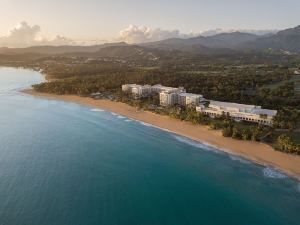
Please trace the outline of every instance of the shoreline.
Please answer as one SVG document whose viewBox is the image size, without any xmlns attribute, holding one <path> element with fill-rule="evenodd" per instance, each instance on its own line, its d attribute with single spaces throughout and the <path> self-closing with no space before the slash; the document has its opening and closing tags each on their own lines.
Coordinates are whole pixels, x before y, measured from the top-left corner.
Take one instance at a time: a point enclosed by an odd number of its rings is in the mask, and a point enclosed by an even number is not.
<svg viewBox="0 0 300 225">
<path fill-rule="evenodd" d="M 238 140 L 222 136 L 221 131 L 212 130 L 205 126 L 201 125 L 195 125 L 189 122 L 177 120 L 166 116 L 157 114 L 147 111 L 139 111 L 135 108 L 124 103 L 105 100 L 95 100 L 91 98 L 72 95 L 59 95 L 43 93 L 38 92 L 32 89 L 26 89 L 21 92 L 34 96 L 57 100 L 72 102 L 91 107 L 103 109 L 107 111 L 113 112 L 137 121 L 147 123 L 156 127 L 167 131 L 216 148 L 221 151 L 244 158 L 258 164 L 265 166 L 270 166 L 283 172 L 290 176 L 300 180 L 300 156 L 287 154 L 279 151 L 275 151 L 271 146 L 264 143 L 248 141 Z"/>
</svg>

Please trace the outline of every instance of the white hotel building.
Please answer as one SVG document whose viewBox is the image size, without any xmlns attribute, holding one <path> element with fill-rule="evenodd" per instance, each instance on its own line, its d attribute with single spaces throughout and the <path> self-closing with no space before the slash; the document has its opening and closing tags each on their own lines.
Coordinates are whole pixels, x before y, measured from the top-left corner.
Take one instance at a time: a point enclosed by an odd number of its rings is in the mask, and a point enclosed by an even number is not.
<svg viewBox="0 0 300 225">
<path fill-rule="evenodd" d="M 131 93 L 134 97 L 135 98 L 137 99 L 142 97 L 146 97 L 151 94 L 151 86 L 149 85 L 145 85 L 129 84 L 124 84 L 126 85 L 122 85 L 122 91 Z"/>
<path fill-rule="evenodd" d="M 177 88 L 171 87 L 163 86 L 159 84 L 155 85 L 154 84 L 151 88 L 151 92 L 154 93 L 168 92 L 172 93 L 170 92 L 186 92 L 186 90 L 182 87 Z"/>
<path fill-rule="evenodd" d="M 159 94 L 160 105 L 167 107 L 173 106 L 176 104 L 183 106 L 196 106 L 196 111 L 203 113 L 211 117 L 220 117 L 224 115 L 228 115 L 233 119 L 237 121 L 245 121 L 258 123 L 266 125 L 272 125 L 272 121 L 277 112 L 276 110 L 261 109 L 261 106 L 239 104 L 235 103 L 215 101 L 210 101 L 208 108 L 203 105 L 199 105 L 201 101 L 205 100 L 202 95 L 187 93 L 185 89 L 181 87 L 177 88 L 163 86 L 159 84 L 152 86 L 148 85 L 126 84 L 122 86 L 122 91 L 130 93 L 137 99 L 142 97 L 146 97 L 153 94 Z"/>
<path fill-rule="evenodd" d="M 146 97 L 153 94 L 159 94 L 160 100 L 160 105 L 165 106 L 171 106 L 178 103 L 178 94 L 183 93 L 185 93 L 185 89 L 181 87 L 178 88 L 163 86 L 159 84 L 153 86 L 147 85 L 127 84 L 123 85 L 122 86 L 122 91 L 130 93 L 134 96 L 133 97 L 137 99 L 142 97 Z"/>
<path fill-rule="evenodd" d="M 178 104 L 182 106 L 195 106 L 199 105 L 200 102 L 204 100 L 203 95 L 194 94 L 190 93 L 180 93 L 178 96 Z"/>
<path fill-rule="evenodd" d="M 160 98 L 160 105 L 165 106 L 172 106 L 176 104 L 180 105 L 181 106 L 194 106 L 199 105 L 200 101 L 204 100 L 203 96 L 201 95 L 200 95 L 189 93 L 184 92 L 182 89 L 179 89 L 171 91 L 166 91 L 160 92 L 159 96 Z"/>
<path fill-rule="evenodd" d="M 206 107 L 202 105 L 196 107 L 196 111 L 201 112 L 212 117 L 219 117 L 223 115 L 228 115 L 232 118 L 237 121 L 245 121 L 254 122 L 266 125 L 272 125 L 272 121 L 274 117 L 277 113 L 277 111 L 275 110 L 262 109 L 261 106 L 249 105 L 225 102 L 214 101 L 210 101 L 210 103 L 208 107 Z"/>
</svg>

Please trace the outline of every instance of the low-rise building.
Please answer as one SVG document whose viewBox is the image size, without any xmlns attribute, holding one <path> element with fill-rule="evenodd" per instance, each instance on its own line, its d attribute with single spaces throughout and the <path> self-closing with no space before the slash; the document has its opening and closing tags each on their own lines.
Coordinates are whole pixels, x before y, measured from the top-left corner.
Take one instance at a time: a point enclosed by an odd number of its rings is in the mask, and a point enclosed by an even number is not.
<svg viewBox="0 0 300 225">
<path fill-rule="evenodd" d="M 200 102 L 200 101 L 204 100 L 203 95 L 194 94 L 190 93 L 180 93 L 178 96 L 178 104 L 182 106 L 195 106 L 199 104 Z"/>
<path fill-rule="evenodd" d="M 261 106 L 249 105 L 225 102 L 214 101 L 210 101 L 210 103 L 208 107 L 202 106 L 204 105 L 198 106 L 197 105 L 196 110 L 210 116 L 211 117 L 219 117 L 225 115 L 229 116 L 233 119 L 237 121 L 245 121 L 258 123 L 266 125 L 272 125 L 272 121 L 274 117 L 277 113 L 277 111 L 275 110 L 262 109 Z"/>
</svg>

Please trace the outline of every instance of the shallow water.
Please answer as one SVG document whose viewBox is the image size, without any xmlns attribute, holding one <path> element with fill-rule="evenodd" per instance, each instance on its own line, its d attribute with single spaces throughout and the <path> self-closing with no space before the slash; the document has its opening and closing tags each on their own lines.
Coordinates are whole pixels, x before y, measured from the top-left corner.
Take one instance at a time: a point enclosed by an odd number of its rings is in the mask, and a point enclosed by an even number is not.
<svg viewBox="0 0 300 225">
<path fill-rule="evenodd" d="M 114 113 L 90 108 L 76 104 L 34 97 L 18 92 L 21 87 L 40 82 L 42 78 L 40 74 L 32 71 L 1 68 L 0 74 L 0 225 L 77 225 L 112 224 L 123 225 L 147 224 L 151 225 L 228 224 L 246 225 L 299 224 L 300 218 L 300 183 L 271 168 L 261 166 L 235 156 L 229 155 L 214 148 L 171 133 L 166 132 L 147 124 L 126 118 Z"/>
</svg>

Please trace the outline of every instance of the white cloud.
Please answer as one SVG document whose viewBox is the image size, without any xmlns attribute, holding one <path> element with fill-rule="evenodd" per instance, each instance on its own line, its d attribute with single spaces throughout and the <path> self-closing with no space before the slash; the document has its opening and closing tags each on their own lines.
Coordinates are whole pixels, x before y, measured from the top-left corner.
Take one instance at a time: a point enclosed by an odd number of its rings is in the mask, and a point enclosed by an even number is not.
<svg viewBox="0 0 300 225">
<path fill-rule="evenodd" d="M 188 38 L 195 37 L 200 35 L 205 36 L 210 36 L 221 33 L 228 32 L 235 32 L 237 31 L 251 33 L 262 35 L 269 33 L 276 33 L 278 30 L 266 30 L 228 29 L 229 30 L 221 29 L 215 29 L 197 33 L 191 32 L 188 34 L 181 33 L 179 30 L 166 30 L 158 28 L 153 29 L 145 26 L 141 26 L 131 25 L 126 28 L 122 30 L 117 38 L 103 39 L 98 38 L 90 40 L 75 41 L 69 38 L 64 37 L 58 35 L 52 38 L 47 38 L 43 36 L 41 31 L 41 27 L 37 25 L 30 25 L 26 22 L 21 22 L 6 35 L 4 36 L 0 36 L 0 47 L 27 47 L 31 46 L 52 45 L 56 46 L 65 45 L 91 45 L 102 44 L 109 41 L 112 42 L 119 41 L 123 41 L 129 43 L 142 43 L 149 42 L 158 41 L 170 38 Z"/>
<path fill-rule="evenodd" d="M 21 22 L 21 23 L 11 30 L 8 35 L 0 37 L 0 47 L 24 47 L 46 45 L 67 45 L 74 44 L 74 41 L 70 39 L 65 37 L 57 36 L 53 38 L 46 38 L 41 35 L 41 30 L 40 26 L 36 25 L 31 26 L 26 22 Z"/>
<path fill-rule="evenodd" d="M 120 31 L 120 34 L 118 39 L 119 41 L 123 41 L 129 43 L 142 43 L 147 42 L 158 41 L 170 38 L 188 38 L 197 36 L 197 34 L 191 32 L 190 34 L 184 34 L 182 33 L 178 30 L 163 30 L 159 28 L 154 29 L 144 26 L 129 25 L 128 27 Z"/>
</svg>

